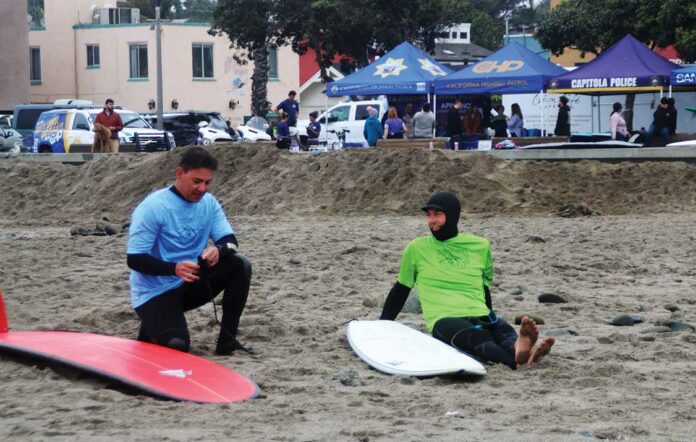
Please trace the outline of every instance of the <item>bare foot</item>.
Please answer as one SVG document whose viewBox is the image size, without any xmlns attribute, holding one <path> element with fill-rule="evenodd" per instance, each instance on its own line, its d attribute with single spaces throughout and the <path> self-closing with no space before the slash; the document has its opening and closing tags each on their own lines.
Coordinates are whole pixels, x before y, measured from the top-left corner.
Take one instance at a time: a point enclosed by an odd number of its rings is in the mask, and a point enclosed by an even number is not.
<svg viewBox="0 0 696 442">
<path fill-rule="evenodd" d="M 518 366 L 525 364 L 530 360 L 532 350 L 539 336 L 539 330 L 534 320 L 526 316 L 523 317 L 521 322 L 519 336 L 515 344 L 515 360 Z"/>
<path fill-rule="evenodd" d="M 541 343 L 534 347 L 530 355 L 528 362 L 529 364 L 538 362 L 545 356 L 550 353 L 551 348 L 555 342 L 555 337 L 548 337 L 541 342 Z"/>
</svg>

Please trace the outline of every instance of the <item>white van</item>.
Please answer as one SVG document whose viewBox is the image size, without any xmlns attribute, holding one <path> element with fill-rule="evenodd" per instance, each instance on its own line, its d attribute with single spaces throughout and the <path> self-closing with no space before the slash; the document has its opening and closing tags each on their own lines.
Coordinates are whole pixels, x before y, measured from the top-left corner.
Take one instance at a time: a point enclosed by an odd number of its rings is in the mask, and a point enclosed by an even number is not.
<svg viewBox="0 0 696 442">
<path fill-rule="evenodd" d="M 337 140 L 336 132 L 346 129 L 350 131 L 346 135 L 345 143 L 349 145 L 366 145 L 367 142 L 363 135 L 364 122 L 369 116 L 368 111 L 368 107 L 372 107 L 378 109 L 378 114 L 377 118 L 381 119 L 388 109 L 388 103 L 386 97 L 381 97 L 373 100 L 357 101 L 348 101 L 337 104 L 328 109 L 326 113 L 321 113 L 317 119 L 321 125 L 320 140 L 327 140 L 329 144 Z M 297 127 L 302 141 L 306 140 L 307 132 L 306 128 L 309 123 L 309 119 L 304 119 L 297 122 Z"/>
<path fill-rule="evenodd" d="M 69 153 L 72 146 L 91 147 L 94 139 L 93 127 L 97 115 L 103 109 L 88 108 L 86 109 L 58 109 L 42 112 L 37 120 L 33 135 L 32 153 Z M 154 129 L 136 112 L 125 109 L 116 109 L 121 117 L 124 127 L 119 133 L 119 139 L 122 144 L 134 143 L 135 139 L 135 133 L 146 136 L 162 135 L 162 131 Z M 169 149 L 173 149 L 176 145 L 172 133 L 165 132 Z"/>
</svg>

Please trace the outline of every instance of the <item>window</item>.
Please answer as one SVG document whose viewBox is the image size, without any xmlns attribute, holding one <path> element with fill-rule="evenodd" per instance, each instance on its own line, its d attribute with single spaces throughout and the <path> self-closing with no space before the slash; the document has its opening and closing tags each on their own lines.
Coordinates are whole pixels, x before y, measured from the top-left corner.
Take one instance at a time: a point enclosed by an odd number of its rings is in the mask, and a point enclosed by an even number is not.
<svg viewBox="0 0 696 442">
<path fill-rule="evenodd" d="M 273 46 L 268 46 L 268 63 L 269 65 L 268 78 L 274 80 L 278 80 L 278 66 L 277 51 L 277 47 Z"/>
<path fill-rule="evenodd" d="M 72 129 L 77 130 L 90 130 L 90 127 L 87 118 L 81 113 L 75 113 L 74 116 L 73 122 Z"/>
<path fill-rule="evenodd" d="M 130 50 L 130 79 L 148 79 L 148 53 L 146 44 L 132 44 L 129 46 Z"/>
<path fill-rule="evenodd" d="M 109 24 L 119 24 L 138 23 L 135 21 L 133 19 L 132 9 L 128 8 L 108 8 Z"/>
<path fill-rule="evenodd" d="M 349 120 L 350 109 L 350 105 L 346 106 L 341 106 L 334 109 L 330 112 L 329 122 L 340 122 Z"/>
<path fill-rule="evenodd" d="M 28 0 L 28 14 L 30 22 L 30 26 L 35 27 L 45 27 L 44 12 L 44 0 Z"/>
<path fill-rule="evenodd" d="M 356 115 L 355 119 L 358 120 L 366 120 L 369 116 L 368 107 L 374 107 L 378 109 L 379 105 L 357 105 L 356 110 Z"/>
<path fill-rule="evenodd" d="M 213 65 L 213 44 L 192 44 L 192 57 L 193 79 L 210 79 L 214 78 Z"/>
<path fill-rule="evenodd" d="M 31 83 L 36 84 L 41 82 L 41 67 L 40 52 L 40 48 L 36 47 L 32 47 L 30 50 L 30 79 Z"/>
<path fill-rule="evenodd" d="M 89 68 L 100 67 L 100 47 L 97 45 L 87 45 L 87 67 Z"/>
<path fill-rule="evenodd" d="M 459 33 L 460 39 L 465 40 L 468 38 L 468 33 L 466 32 L 461 32 Z"/>
<path fill-rule="evenodd" d="M 440 32 L 438 35 L 439 38 L 442 39 L 448 39 L 449 37 L 449 32 Z"/>
</svg>

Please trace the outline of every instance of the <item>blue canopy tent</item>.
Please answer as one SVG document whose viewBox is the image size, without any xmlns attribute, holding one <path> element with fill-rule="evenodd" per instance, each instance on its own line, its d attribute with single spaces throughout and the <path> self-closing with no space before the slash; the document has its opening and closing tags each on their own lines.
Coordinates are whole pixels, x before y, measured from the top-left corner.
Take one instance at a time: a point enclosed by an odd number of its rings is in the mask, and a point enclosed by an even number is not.
<svg viewBox="0 0 696 442">
<path fill-rule="evenodd" d="M 516 42 L 513 41 L 477 63 L 453 74 L 435 80 L 435 94 L 445 95 L 458 94 L 506 94 L 543 93 L 549 80 L 567 71 L 561 67 L 557 66 Z M 546 119 L 544 103 L 542 98 L 542 127 L 544 127 Z"/>
<path fill-rule="evenodd" d="M 604 51 L 595 59 L 579 67 L 575 70 L 554 78 L 549 85 L 549 92 L 601 95 L 606 94 L 646 92 L 662 92 L 669 84 L 670 73 L 679 66 L 673 63 L 648 48 L 634 37 L 629 34 L 609 48 Z"/>
<path fill-rule="evenodd" d="M 435 94 L 495 94 L 534 93 L 544 90 L 547 82 L 552 78 L 563 74 L 567 72 L 562 68 L 551 63 L 518 43 L 513 41 L 482 60 L 471 66 L 447 76 L 435 80 Z"/>
<path fill-rule="evenodd" d="M 682 68 L 671 71 L 670 76 L 670 86 L 679 88 L 684 87 L 692 88 L 696 88 L 696 65 L 686 67 Z"/>
<path fill-rule="evenodd" d="M 442 65 L 426 54 L 407 42 L 403 42 L 392 50 L 369 65 L 340 80 L 330 83 L 327 88 L 327 96 L 364 95 L 380 95 L 431 94 L 434 79 L 448 75 L 452 70 Z"/>
<path fill-rule="evenodd" d="M 662 95 L 669 86 L 670 73 L 679 66 L 669 61 L 649 48 L 629 34 L 604 51 L 596 58 L 572 71 L 551 80 L 548 91 L 554 93 L 565 93 L 593 95 L 597 96 L 597 108 L 600 108 L 600 100 L 602 95 L 608 95 L 638 93 L 658 93 Z M 598 113 L 598 125 L 601 131 L 602 123 Z M 596 107 L 592 106 L 593 114 Z M 594 114 L 592 120 L 594 126 Z"/>
</svg>

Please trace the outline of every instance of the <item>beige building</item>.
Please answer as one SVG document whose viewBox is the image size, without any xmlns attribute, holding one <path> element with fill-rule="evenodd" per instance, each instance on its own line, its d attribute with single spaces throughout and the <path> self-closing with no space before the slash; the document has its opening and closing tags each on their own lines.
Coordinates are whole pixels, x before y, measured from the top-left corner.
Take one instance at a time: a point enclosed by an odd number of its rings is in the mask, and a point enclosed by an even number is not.
<svg viewBox="0 0 696 442">
<path fill-rule="evenodd" d="M 89 0 L 28 0 L 43 3 L 43 26 L 34 27 L 29 34 L 29 46 L 39 52 L 40 74 L 31 78 L 31 102 L 51 102 L 63 98 L 77 98 L 102 103 L 107 98 L 113 98 L 117 104 L 141 112 L 155 112 L 153 105 L 156 99 L 156 35 L 151 22 L 140 23 L 138 10 L 115 8 L 113 2 Z M 234 123 L 241 122 L 244 116 L 250 114 L 250 89 L 253 64 L 239 64 L 233 59 L 234 52 L 226 38 L 208 35 L 209 24 L 179 21 L 162 24 L 163 102 L 165 112 L 192 109 L 220 112 Z M 268 84 L 268 99 L 274 105 L 283 100 L 290 89 L 298 89 L 299 81 L 298 56 L 287 46 L 273 51 L 271 55 L 272 77 Z"/>
<path fill-rule="evenodd" d="M 0 63 L 0 111 L 10 111 L 17 103 L 25 103 L 30 101 L 30 89 L 28 80 L 30 75 L 28 61 L 30 56 L 29 41 L 29 29 L 27 17 L 27 0 L 0 0 L 0 17 L 2 17 L 2 26 L 0 26 L 0 52 L 2 59 Z"/>
</svg>

